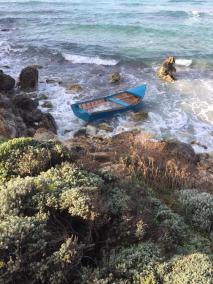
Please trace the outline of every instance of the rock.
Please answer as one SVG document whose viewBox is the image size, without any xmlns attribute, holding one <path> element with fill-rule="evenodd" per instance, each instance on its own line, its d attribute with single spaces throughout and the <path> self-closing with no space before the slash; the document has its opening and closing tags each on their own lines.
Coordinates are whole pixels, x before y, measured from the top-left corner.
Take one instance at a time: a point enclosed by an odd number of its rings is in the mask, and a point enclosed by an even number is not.
<svg viewBox="0 0 213 284">
<path fill-rule="evenodd" d="M 86 136 L 87 133 L 86 128 L 87 127 L 83 128 L 82 128 L 78 130 L 78 131 L 74 133 L 74 137 Z"/>
<path fill-rule="evenodd" d="M 9 32 L 11 30 L 7 28 L 4 28 L 0 30 L 3 32 Z"/>
<path fill-rule="evenodd" d="M 86 135 L 91 136 L 95 136 L 97 133 L 97 128 L 96 127 L 91 125 L 87 125 L 86 128 Z"/>
<path fill-rule="evenodd" d="M 39 74 L 37 69 L 33 67 L 29 66 L 25 68 L 21 71 L 21 73 L 19 77 L 19 85 L 21 89 L 26 91 L 31 90 L 32 90 L 36 89 L 38 82 L 38 78 Z"/>
<path fill-rule="evenodd" d="M 35 139 L 41 141 L 55 140 L 55 141 L 59 140 L 57 138 L 57 135 L 50 130 L 48 130 L 45 128 L 38 128 L 35 133 L 34 136 Z"/>
<path fill-rule="evenodd" d="M 131 115 L 132 120 L 135 122 L 140 122 L 145 120 L 148 119 L 148 112 L 132 112 Z"/>
<path fill-rule="evenodd" d="M 13 97 L 12 100 L 13 103 L 16 108 L 19 108 L 23 110 L 31 111 L 37 109 L 38 105 L 39 105 L 37 100 L 33 100 L 26 95 L 17 95 Z"/>
<path fill-rule="evenodd" d="M 73 84 L 73 85 L 68 86 L 66 89 L 71 92 L 74 93 L 78 93 L 82 92 L 82 87 L 81 86 L 77 84 Z"/>
<path fill-rule="evenodd" d="M 46 78 L 46 83 L 49 84 L 62 84 L 62 80 L 61 80 L 57 78 L 48 78 L 47 80 Z"/>
<path fill-rule="evenodd" d="M 23 111 L 21 112 L 22 114 L 23 119 L 27 126 L 35 126 L 35 123 L 38 122 L 38 123 L 42 121 L 43 114 L 41 110 L 37 109 L 35 109 L 31 111 Z"/>
<path fill-rule="evenodd" d="M 171 83 L 175 81 L 176 79 L 176 68 L 174 67 L 175 61 L 175 57 L 171 56 L 167 58 L 166 58 L 159 69 L 157 71 L 157 76 L 161 79 L 167 82 Z"/>
<path fill-rule="evenodd" d="M 13 113 L 11 109 L 0 109 L 0 135 L 7 138 L 14 138 L 20 136 L 25 136 L 27 135 L 27 131 L 26 126 L 23 121 L 21 117 L 19 117 Z"/>
<path fill-rule="evenodd" d="M 48 95 L 44 94 L 41 94 L 38 99 L 41 100 L 47 100 L 49 98 Z"/>
<path fill-rule="evenodd" d="M 203 148 L 203 149 L 207 150 L 208 148 L 206 145 L 202 144 L 199 142 L 195 141 L 191 141 L 190 145 L 191 144 L 192 145 L 196 145 Z"/>
<path fill-rule="evenodd" d="M 2 108 L 3 109 L 7 109 L 11 108 L 11 101 L 7 96 L 3 95 L 0 94 L 0 110 Z"/>
<path fill-rule="evenodd" d="M 102 130 L 109 132 L 112 132 L 113 131 L 113 127 L 111 127 L 108 123 L 102 122 L 104 123 L 100 123 L 98 126 L 99 129 Z"/>
<path fill-rule="evenodd" d="M 7 138 L 12 138 L 16 137 L 17 134 L 15 121 L 13 116 L 11 115 L 6 115 L 2 109 L 0 109 L 0 136 Z"/>
<path fill-rule="evenodd" d="M 164 150 L 168 155 L 168 153 L 173 156 L 184 160 L 190 163 L 195 164 L 197 163 L 199 159 L 191 145 L 177 141 L 166 141 L 161 143 L 165 143 L 164 146 Z"/>
<path fill-rule="evenodd" d="M 114 72 L 116 73 L 111 74 L 109 78 L 109 82 L 112 83 L 117 83 L 121 80 L 121 76 L 119 72 Z"/>
<path fill-rule="evenodd" d="M 41 120 L 38 125 L 39 128 L 44 128 L 50 130 L 54 133 L 56 134 L 57 132 L 57 126 L 55 121 L 53 117 L 50 113 L 42 113 L 42 117 Z"/>
<path fill-rule="evenodd" d="M 4 73 L 1 69 L 0 72 L 0 91 L 8 92 L 9 91 L 13 90 L 15 85 L 15 81 L 10 75 L 4 74 Z"/>
<path fill-rule="evenodd" d="M 52 102 L 48 101 L 47 101 L 43 103 L 42 106 L 43 108 L 52 109 L 53 109 L 53 105 Z"/>
<path fill-rule="evenodd" d="M 12 138 L 26 136 L 33 136 L 38 128 L 44 128 L 56 134 L 56 124 L 54 119 L 51 114 L 47 113 L 43 113 L 38 107 L 38 100 L 29 98 L 29 95 L 25 94 L 19 94 L 7 96 L 7 94 L 1 95 L 0 93 L 0 133 L 3 137 Z"/>
</svg>

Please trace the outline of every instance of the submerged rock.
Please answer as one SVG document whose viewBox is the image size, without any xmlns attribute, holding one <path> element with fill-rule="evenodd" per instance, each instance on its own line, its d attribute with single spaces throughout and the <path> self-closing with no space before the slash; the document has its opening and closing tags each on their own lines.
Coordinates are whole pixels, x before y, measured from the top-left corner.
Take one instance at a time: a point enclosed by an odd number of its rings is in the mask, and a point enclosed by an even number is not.
<svg viewBox="0 0 213 284">
<path fill-rule="evenodd" d="M 120 82 L 121 78 L 121 76 L 119 72 L 114 72 L 116 73 L 111 74 L 109 78 L 109 82 L 112 83 L 116 83 Z"/>
<path fill-rule="evenodd" d="M 58 78 L 48 78 L 47 80 L 46 78 L 46 83 L 49 84 L 60 84 L 58 85 L 62 84 L 62 80 Z"/>
<path fill-rule="evenodd" d="M 49 96 L 48 98 L 48 94 L 41 94 L 38 99 L 41 100 L 48 100 Z"/>
<path fill-rule="evenodd" d="M 31 90 L 32 90 L 36 89 L 38 82 L 39 73 L 37 69 L 38 68 L 36 68 L 32 66 L 29 66 L 25 68 L 21 71 L 21 73 L 19 77 L 19 85 L 21 89 L 26 91 Z"/>
<path fill-rule="evenodd" d="M 87 131 L 86 128 L 87 127 L 85 127 L 80 129 L 74 133 L 74 137 L 86 136 Z"/>
<path fill-rule="evenodd" d="M 112 132 L 113 131 L 113 127 L 111 127 L 108 123 L 104 122 L 102 124 L 101 122 L 98 126 L 98 129 L 103 130 L 108 132 Z"/>
<path fill-rule="evenodd" d="M 73 85 L 69 85 L 66 89 L 71 92 L 76 93 L 80 93 L 82 91 L 82 87 L 78 84 L 71 84 Z"/>
<path fill-rule="evenodd" d="M 140 122 L 145 120 L 148 119 L 148 112 L 132 112 L 131 115 L 132 120 L 135 122 Z"/>
<path fill-rule="evenodd" d="M 43 108 L 52 109 L 53 109 L 53 105 L 51 101 L 45 101 L 42 105 Z"/>
<path fill-rule="evenodd" d="M 13 90 L 15 85 L 15 81 L 10 75 L 4 74 L 4 73 L 1 69 L 0 71 L 0 91 L 7 92 Z"/>
</svg>

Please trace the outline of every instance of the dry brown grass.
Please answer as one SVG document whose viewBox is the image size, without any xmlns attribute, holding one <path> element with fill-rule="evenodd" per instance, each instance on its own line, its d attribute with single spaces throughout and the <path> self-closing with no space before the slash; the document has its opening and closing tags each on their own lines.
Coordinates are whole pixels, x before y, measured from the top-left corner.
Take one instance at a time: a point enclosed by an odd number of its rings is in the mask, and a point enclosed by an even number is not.
<svg viewBox="0 0 213 284">
<path fill-rule="evenodd" d="M 161 189 L 176 189 L 186 187 L 191 187 L 195 185 L 196 166 L 196 155 L 192 153 L 181 153 L 183 146 L 180 142 L 171 142 L 147 140 L 143 134 L 123 133 L 111 138 L 93 138 L 79 137 L 67 142 L 67 146 L 72 149 L 78 148 L 77 163 L 82 166 L 90 170 L 97 171 L 106 168 L 113 173 L 114 173 L 122 179 L 128 179 L 133 176 L 135 176 L 141 181 L 154 188 Z M 97 153 L 103 153 L 107 159 L 97 159 Z"/>
</svg>

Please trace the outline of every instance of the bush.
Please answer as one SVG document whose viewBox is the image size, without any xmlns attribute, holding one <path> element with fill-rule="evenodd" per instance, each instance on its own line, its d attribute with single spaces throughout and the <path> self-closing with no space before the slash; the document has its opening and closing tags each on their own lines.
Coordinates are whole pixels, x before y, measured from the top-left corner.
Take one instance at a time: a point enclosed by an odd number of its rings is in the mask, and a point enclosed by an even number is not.
<svg viewBox="0 0 213 284">
<path fill-rule="evenodd" d="M 213 252 L 209 240 L 194 233 L 184 222 L 183 218 L 169 208 L 156 198 L 151 190 L 135 181 L 127 184 L 107 176 L 95 174 L 84 170 L 71 163 L 63 161 L 71 157 L 60 143 L 50 142 L 41 143 L 30 138 L 16 139 L 0 145 L 0 177 L 1 181 L 0 186 L 0 283 L 64 284 L 68 283 L 125 284 L 196 283 L 208 283 L 212 273 L 208 256 Z M 210 222 L 212 215 L 205 214 L 200 211 L 205 222 Z M 201 198 L 205 201 L 203 207 L 204 212 L 209 212 L 207 198 Z M 193 276 L 190 283 L 190 272 Z M 174 253 L 182 253 L 174 257 Z M 193 208 L 197 206 L 194 200 Z"/>
<path fill-rule="evenodd" d="M 212 284 L 213 274 L 212 259 L 207 255 L 199 253 L 194 253 L 189 255 L 183 256 L 177 256 L 167 263 L 165 263 L 159 267 L 158 271 L 161 276 L 162 281 L 161 283 L 169 284 L 173 283 L 178 284 L 197 283 L 202 284 Z"/>
<path fill-rule="evenodd" d="M 168 251 L 172 251 L 183 245 L 189 232 L 189 228 L 188 227 L 185 223 L 182 217 L 175 213 L 169 208 L 165 205 L 161 203 L 157 198 L 151 197 L 150 201 L 153 207 L 153 213 L 155 220 L 154 225 L 157 232 L 156 231 L 156 236 L 158 236 L 157 241 L 158 241 L 163 245 L 165 250 Z"/>
<path fill-rule="evenodd" d="M 17 217 L 13 216 L 5 219 L 0 225 L 0 260 L 1 264 L 0 273 L 0 282 L 5 284 L 14 283 L 49 283 L 54 284 L 65 283 L 67 276 L 71 277 L 70 273 L 72 273 L 74 268 L 78 267 L 81 260 L 83 246 L 77 242 L 77 239 L 71 236 L 63 236 L 59 239 L 54 237 L 48 229 L 47 217 Z"/>
<path fill-rule="evenodd" d="M 103 183 L 102 179 L 98 176 L 80 169 L 72 164 L 65 163 L 42 173 L 36 177 L 30 177 L 22 178 L 18 177 L 11 180 L 5 184 L 0 186 L 0 215 L 3 216 L 7 214 L 10 215 L 21 215 L 30 216 L 40 212 L 47 213 L 51 210 L 56 210 L 67 211 L 72 215 L 76 215 L 83 218 L 94 213 L 91 209 L 95 209 L 97 213 L 99 208 L 101 212 L 100 194 L 101 195 L 100 189 Z"/>
<path fill-rule="evenodd" d="M 7 179 L 16 176 L 21 176 L 21 177 L 38 175 L 40 172 L 45 171 L 51 167 L 64 161 L 70 159 L 70 155 L 68 151 L 60 143 L 51 141 L 45 142 L 40 142 L 35 140 L 31 138 L 16 138 L 4 143 L 0 144 L 0 180 Z"/>
<path fill-rule="evenodd" d="M 32 215 L 34 211 L 35 213 L 36 208 L 33 208 L 32 204 L 29 203 L 32 198 L 37 192 L 37 190 L 35 184 L 34 179 L 30 177 L 26 177 L 25 179 L 21 178 L 17 178 L 10 181 L 5 185 L 0 185 L 0 216 L 3 217 L 9 215 L 15 215 L 13 216 L 23 215 L 27 216 Z"/>
<path fill-rule="evenodd" d="M 210 193 L 200 192 L 196 190 L 183 190 L 178 193 L 178 197 L 179 201 L 183 207 L 185 212 L 186 218 L 192 225 L 200 229 L 201 231 L 210 232 L 213 230 L 213 197 Z"/>
<path fill-rule="evenodd" d="M 159 247 L 152 243 L 146 242 L 137 245 L 131 246 L 127 248 L 120 248 L 119 250 L 111 251 L 108 260 L 107 258 L 100 269 L 95 269 L 91 274 L 89 270 L 85 270 L 85 271 L 82 277 L 82 283 L 95 283 L 99 284 L 106 283 L 118 283 L 123 284 L 138 283 L 150 283 L 157 284 L 158 282 L 156 271 L 157 265 L 162 261 L 161 254 Z"/>
<path fill-rule="evenodd" d="M 82 187 L 78 188 L 73 188 L 62 193 L 60 200 L 60 203 L 61 209 L 66 210 L 73 216 L 78 216 L 82 218 L 82 219 L 94 221 L 96 219 L 103 213 L 103 203 L 101 200 L 100 188 L 94 187 Z"/>
</svg>

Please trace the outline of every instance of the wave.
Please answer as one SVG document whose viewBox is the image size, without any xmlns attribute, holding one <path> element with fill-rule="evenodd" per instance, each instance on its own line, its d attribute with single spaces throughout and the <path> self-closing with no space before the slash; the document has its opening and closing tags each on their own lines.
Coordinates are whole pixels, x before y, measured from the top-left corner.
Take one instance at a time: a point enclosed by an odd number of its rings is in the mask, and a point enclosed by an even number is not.
<svg viewBox="0 0 213 284">
<path fill-rule="evenodd" d="M 175 61 L 176 65 L 181 66 L 183 66 L 187 67 L 191 66 L 193 61 L 190 59 L 176 59 L 176 63 Z"/>
<path fill-rule="evenodd" d="M 73 55 L 65 53 L 62 54 L 65 60 L 70 61 L 73 63 L 82 64 L 92 64 L 108 66 L 114 66 L 118 64 L 118 61 L 113 59 L 103 59 L 99 57 L 90 57 L 77 55 Z"/>
<path fill-rule="evenodd" d="M 198 17 L 208 17 L 213 15 L 213 11 L 212 10 L 208 11 L 200 10 L 178 10 L 174 11 L 170 10 L 162 10 L 153 14 L 156 16 L 164 17 L 177 18 L 181 18 Z"/>
</svg>

